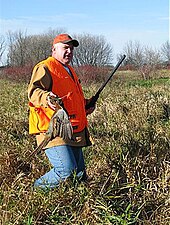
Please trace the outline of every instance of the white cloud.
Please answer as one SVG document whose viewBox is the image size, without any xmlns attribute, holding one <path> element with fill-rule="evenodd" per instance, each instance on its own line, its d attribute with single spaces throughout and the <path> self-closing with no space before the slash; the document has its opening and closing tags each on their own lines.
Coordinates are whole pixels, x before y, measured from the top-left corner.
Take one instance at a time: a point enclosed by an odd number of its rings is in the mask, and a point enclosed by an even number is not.
<svg viewBox="0 0 170 225">
<path fill-rule="evenodd" d="M 66 13 L 68 14 L 63 14 L 52 16 L 48 16 L 28 17 L 20 17 L 13 19 L 0 19 L 0 33 L 4 35 L 5 35 L 5 33 L 9 31 L 9 30 L 14 32 L 15 31 L 21 30 L 23 31 L 27 30 L 30 34 L 39 33 L 45 31 L 46 29 L 50 27 L 53 28 L 65 27 L 70 26 L 69 25 L 73 27 L 76 25 L 74 25 L 77 21 L 84 20 L 89 17 L 85 14 L 77 13 Z"/>
<path fill-rule="evenodd" d="M 170 21 L 170 17 L 159 17 L 159 20 L 168 21 Z"/>
</svg>

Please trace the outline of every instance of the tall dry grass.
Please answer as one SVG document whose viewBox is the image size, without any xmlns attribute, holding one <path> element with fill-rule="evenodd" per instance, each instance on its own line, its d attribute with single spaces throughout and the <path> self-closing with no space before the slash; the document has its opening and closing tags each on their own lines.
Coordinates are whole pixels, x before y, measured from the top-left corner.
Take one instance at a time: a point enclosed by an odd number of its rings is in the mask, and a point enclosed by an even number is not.
<svg viewBox="0 0 170 225">
<path fill-rule="evenodd" d="M 0 220 L 2 225 L 27 224 L 27 225 L 50 224 L 48 225 L 59 224 L 90 225 L 103 224 L 128 225 L 132 224 L 147 225 L 169 225 L 170 221 L 170 196 L 169 192 L 170 184 L 170 153 L 169 149 L 170 129 L 170 86 L 169 79 L 160 78 L 150 81 L 144 81 L 131 79 L 131 73 L 122 73 L 120 77 L 112 81 L 107 87 L 101 95 L 94 113 L 89 116 L 89 128 L 95 143 L 93 146 L 84 149 L 84 152 L 89 180 L 85 183 L 79 183 L 76 179 L 68 180 L 61 184 L 59 188 L 47 191 L 39 190 L 35 191 L 32 187 L 34 180 L 50 168 L 48 162 L 43 153 L 36 156 L 31 161 L 31 169 L 29 161 L 24 171 L 17 171 L 17 166 L 27 158 L 27 157 L 36 146 L 34 137 L 28 135 L 28 120 L 27 85 L 10 81 L 4 79 L 0 81 L 0 86 L 1 96 L 0 101 L 1 125 L 0 134 L 1 138 L 0 147 Z M 85 93 L 88 97 L 96 92 L 98 85 L 94 85 L 84 88 Z M 126 79 L 122 79 L 125 75 Z"/>
</svg>

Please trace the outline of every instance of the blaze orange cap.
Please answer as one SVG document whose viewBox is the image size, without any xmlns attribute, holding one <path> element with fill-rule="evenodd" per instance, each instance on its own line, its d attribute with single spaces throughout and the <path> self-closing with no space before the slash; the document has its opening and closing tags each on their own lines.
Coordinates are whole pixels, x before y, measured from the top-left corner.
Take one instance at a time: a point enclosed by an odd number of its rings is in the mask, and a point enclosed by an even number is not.
<svg viewBox="0 0 170 225">
<path fill-rule="evenodd" d="M 78 47 L 79 43 L 77 40 L 70 38 L 72 37 L 67 34 L 60 34 L 58 35 L 54 38 L 53 45 L 57 43 L 64 43 L 62 44 L 72 43 L 74 47 Z"/>
</svg>

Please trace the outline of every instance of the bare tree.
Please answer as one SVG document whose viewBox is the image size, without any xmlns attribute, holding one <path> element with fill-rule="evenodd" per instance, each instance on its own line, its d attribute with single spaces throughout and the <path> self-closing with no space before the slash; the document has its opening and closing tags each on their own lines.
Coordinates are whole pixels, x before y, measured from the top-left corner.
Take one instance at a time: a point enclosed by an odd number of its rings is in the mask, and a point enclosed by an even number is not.
<svg viewBox="0 0 170 225">
<path fill-rule="evenodd" d="M 37 62 L 46 58 L 51 54 L 51 38 L 46 35 L 30 35 L 32 36 L 28 36 L 28 40 L 27 40 L 29 47 L 28 51 L 27 52 L 27 61 L 33 64 L 37 63 Z"/>
<path fill-rule="evenodd" d="M 126 58 L 126 63 L 131 65 L 135 68 L 137 69 L 138 68 L 142 66 L 144 59 L 144 49 L 142 45 L 141 46 L 140 42 L 136 41 L 132 42 L 134 41 L 130 41 L 128 42 L 127 42 L 123 50 L 127 57 Z"/>
<path fill-rule="evenodd" d="M 2 62 L 2 57 L 6 48 L 5 39 L 3 35 L 0 35 L 0 62 Z"/>
<path fill-rule="evenodd" d="M 66 33 L 66 29 L 64 28 L 58 28 L 54 29 L 50 28 L 47 30 L 48 31 L 43 33 L 48 36 L 51 40 L 52 42 L 55 36 L 62 33 Z"/>
<path fill-rule="evenodd" d="M 27 49 L 30 47 L 27 44 L 27 36 L 25 31 L 25 33 L 21 31 L 11 32 L 9 30 L 8 34 L 9 46 L 8 57 L 8 61 L 9 65 L 16 66 L 22 66 L 26 64 L 27 60 L 27 53 L 26 55 Z"/>
<path fill-rule="evenodd" d="M 26 32 L 19 31 L 12 33 L 13 32 L 8 32 L 9 46 L 8 57 L 8 61 L 9 65 L 16 66 L 22 66 L 28 64 L 32 64 L 36 63 L 41 60 L 45 59 L 47 57 L 51 54 L 52 43 L 53 39 L 57 34 L 65 32 L 65 30 L 61 28 L 59 29 L 53 30 L 49 28 L 49 29 L 46 33 L 37 35 L 26 35 Z"/>
<path fill-rule="evenodd" d="M 149 79 L 153 76 L 156 75 L 156 72 L 159 67 L 161 63 L 161 55 L 159 50 L 151 48 L 152 47 L 145 47 L 144 50 L 144 60 L 142 66 L 141 65 L 138 69 L 140 73 L 144 79 Z"/>
<path fill-rule="evenodd" d="M 27 57 L 28 61 L 34 64 L 41 60 L 45 59 L 46 58 L 51 55 L 52 44 L 54 37 L 60 33 L 64 33 L 66 31 L 63 29 L 57 29 L 55 30 L 49 29 L 46 33 L 37 35 L 32 35 L 28 36 L 28 44 L 29 46 L 28 53 Z"/>
<path fill-rule="evenodd" d="M 113 50 L 110 44 L 108 44 L 103 36 L 96 36 L 88 34 L 84 34 L 82 35 L 74 35 L 74 39 L 75 37 L 79 42 L 80 43 L 79 47 L 75 49 L 73 61 L 74 64 L 78 66 L 83 65 L 99 66 L 103 66 L 111 64 L 113 55 L 112 54 Z"/>
<path fill-rule="evenodd" d="M 164 60 L 165 60 L 167 64 L 170 64 L 170 42 L 168 41 L 167 41 L 162 45 L 161 50 L 161 52 Z"/>
<path fill-rule="evenodd" d="M 158 66 L 159 65 L 161 64 L 161 60 L 160 53 L 159 51 L 150 47 L 142 46 L 138 41 L 132 42 L 134 41 L 130 41 L 125 45 L 124 50 L 124 54 L 126 54 L 126 64 L 130 65 L 134 68 L 142 75 L 143 79 L 150 79 L 151 77 L 155 72 Z"/>
</svg>

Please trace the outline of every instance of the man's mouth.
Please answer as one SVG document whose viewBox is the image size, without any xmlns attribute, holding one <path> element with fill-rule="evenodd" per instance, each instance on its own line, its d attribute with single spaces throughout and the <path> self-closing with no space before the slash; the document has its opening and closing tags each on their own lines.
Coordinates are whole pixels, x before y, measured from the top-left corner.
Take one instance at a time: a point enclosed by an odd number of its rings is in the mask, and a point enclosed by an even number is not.
<svg viewBox="0 0 170 225">
<path fill-rule="evenodd" d="M 72 56 L 68 55 L 64 58 L 69 59 L 71 59 L 71 57 Z"/>
</svg>

